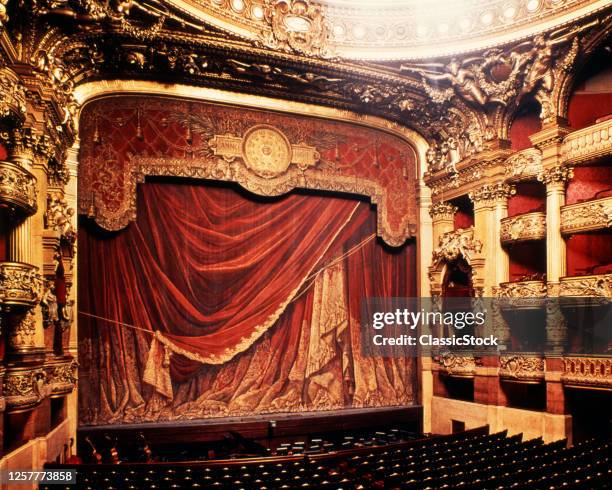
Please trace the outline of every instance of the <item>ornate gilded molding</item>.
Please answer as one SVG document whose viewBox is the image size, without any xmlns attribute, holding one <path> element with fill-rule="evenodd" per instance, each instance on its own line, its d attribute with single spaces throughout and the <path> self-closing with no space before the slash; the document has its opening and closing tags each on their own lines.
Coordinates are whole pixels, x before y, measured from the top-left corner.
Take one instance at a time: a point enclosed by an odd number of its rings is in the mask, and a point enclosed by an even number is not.
<svg viewBox="0 0 612 490">
<path fill-rule="evenodd" d="M 535 180 L 542 171 L 542 155 L 540 151 L 534 148 L 529 148 L 518 152 L 509 157 L 504 163 L 505 170 L 504 168 L 506 182 L 516 182 L 526 180 Z"/>
<path fill-rule="evenodd" d="M 10 315 L 10 322 L 11 326 L 8 335 L 8 344 L 12 352 L 25 353 L 36 350 L 36 317 L 31 309 L 24 312 L 15 312 Z"/>
<path fill-rule="evenodd" d="M 500 222 L 501 227 L 500 232 L 500 239 L 503 244 L 510 244 L 523 241 L 527 241 L 540 240 L 546 238 L 546 213 L 542 212 L 533 212 L 506 218 L 503 218 Z"/>
<path fill-rule="evenodd" d="M 490 204 L 499 201 L 505 201 L 516 193 L 516 188 L 510 184 L 504 183 L 498 183 L 494 184 L 487 184 L 468 193 L 468 197 L 475 203 Z"/>
<path fill-rule="evenodd" d="M 482 243 L 474 237 L 474 227 L 464 229 L 458 229 L 442 234 L 439 239 L 438 247 L 433 251 L 432 258 L 432 267 L 436 267 L 443 262 L 451 262 L 462 256 L 469 264 L 473 257 L 481 253 L 482 249 Z"/>
<path fill-rule="evenodd" d="M 21 81 L 16 73 L 11 69 L 3 66 L 0 70 L 0 119 L 7 118 L 13 118 L 20 122 L 24 120 L 26 112 L 26 91 Z M 4 6 L 0 6 L 0 26 L 1 24 L 1 11 Z"/>
<path fill-rule="evenodd" d="M 263 46 L 273 49 L 296 53 L 301 55 L 328 58 L 333 54 L 330 42 L 330 25 L 324 17 L 321 7 L 310 0 L 278 0 L 273 3 L 266 3 L 263 9 L 263 17 L 269 27 L 261 31 L 259 40 Z"/>
<path fill-rule="evenodd" d="M 7 205 L 11 210 L 20 212 L 27 216 L 35 213 L 37 209 L 37 188 L 35 176 L 21 166 L 11 162 L 5 161 L 0 161 L 0 203 Z"/>
<path fill-rule="evenodd" d="M 452 220 L 455 214 L 458 210 L 457 207 L 448 202 L 441 202 L 430 205 L 429 215 L 434 219 L 445 219 Z"/>
<path fill-rule="evenodd" d="M 477 362 L 473 356 L 458 356 L 449 354 L 440 356 L 437 361 L 440 366 L 440 370 L 449 377 L 473 378 L 475 375 Z"/>
<path fill-rule="evenodd" d="M 612 297 L 612 274 L 604 274 L 600 275 L 565 277 L 560 279 L 559 296 L 572 297 L 604 297 L 608 298 Z"/>
<path fill-rule="evenodd" d="M 547 169 L 543 170 L 537 177 L 538 181 L 542 182 L 547 185 L 554 184 L 564 184 L 573 178 L 573 168 L 568 166 L 560 165 Z"/>
<path fill-rule="evenodd" d="M 47 396 L 47 392 L 45 384 L 46 380 L 46 372 L 41 368 L 15 368 L 6 371 L 3 382 L 3 393 L 6 405 L 6 412 L 16 412 L 29 410 L 35 407 Z"/>
<path fill-rule="evenodd" d="M 524 355 L 505 355 L 499 357 L 499 376 L 503 379 L 530 383 L 543 381 L 545 374 L 545 364 L 543 358 Z"/>
<path fill-rule="evenodd" d="M 52 192 L 47 195 L 47 207 L 45 215 L 45 228 L 52 230 L 57 231 L 62 239 L 71 243 L 76 240 L 76 229 L 73 221 L 75 212 L 73 208 L 69 207 L 67 202 L 62 193 Z"/>
<path fill-rule="evenodd" d="M 607 156 L 612 155 L 612 118 L 570 133 L 564 138 L 561 150 L 561 160 L 563 164 L 573 166 L 586 163 Z"/>
<path fill-rule="evenodd" d="M 612 227 L 612 196 L 603 198 L 564 206 L 561 207 L 561 233 L 567 235 L 575 233 L 579 233 Z"/>
<path fill-rule="evenodd" d="M 19 306 L 30 307 L 35 305 L 39 302 L 41 293 L 41 279 L 38 273 L 38 268 L 29 264 L 18 262 L 0 262 L 0 302 L 6 306 Z"/>
<path fill-rule="evenodd" d="M 547 286 L 545 281 L 535 280 L 531 280 L 527 281 L 521 281 L 500 283 L 498 287 L 495 288 L 495 296 L 498 298 L 545 298 L 547 295 Z"/>
<path fill-rule="evenodd" d="M 567 385 L 599 388 L 612 389 L 612 358 L 571 357 L 563 357 L 563 371 L 561 375 L 562 382 Z"/>
<path fill-rule="evenodd" d="M 34 409 L 45 397 L 64 397 L 73 391 L 77 383 L 77 373 L 78 363 L 71 359 L 65 360 L 54 360 L 40 367 L 35 368 L 27 367 L 10 368 L 5 372 L 3 382 L 3 392 L 7 412 L 13 412 L 24 411 Z"/>
</svg>

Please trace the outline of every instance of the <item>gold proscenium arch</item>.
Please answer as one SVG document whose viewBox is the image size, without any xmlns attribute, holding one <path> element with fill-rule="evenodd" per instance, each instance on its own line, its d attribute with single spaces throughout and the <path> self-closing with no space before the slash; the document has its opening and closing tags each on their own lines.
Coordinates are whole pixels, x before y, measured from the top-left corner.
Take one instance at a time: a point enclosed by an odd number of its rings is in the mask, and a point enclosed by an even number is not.
<svg viewBox="0 0 612 490">
<path fill-rule="evenodd" d="M 156 158 L 138 155 L 130 157 L 129 171 L 124 175 L 126 203 L 115 213 L 92 213 L 95 220 L 102 228 L 119 231 L 136 218 L 136 187 L 148 176 L 167 176 L 193 178 L 237 183 L 254 194 L 265 196 L 278 196 L 298 188 L 325 191 L 334 191 L 364 196 L 377 206 L 377 233 L 390 246 L 400 246 L 409 238 L 417 235 L 418 211 L 415 203 L 415 216 L 403 216 L 399 229 L 392 229 L 387 220 L 387 197 L 385 188 L 376 180 L 319 172 L 315 168 L 319 155 L 316 148 L 294 141 L 289 141 L 280 128 L 264 125 L 253 126 L 241 137 L 233 135 L 217 135 L 207 143 L 213 151 L 212 158 Z M 415 186 L 422 186 L 423 165 L 427 143 L 424 138 L 412 130 L 377 117 L 360 115 L 353 112 L 264 97 L 182 85 L 167 86 L 156 82 L 142 81 L 104 81 L 84 84 L 76 88 L 75 95 L 82 108 L 89 102 L 105 97 L 133 95 L 165 96 L 237 107 L 274 111 L 280 113 L 309 116 L 367 127 L 393 135 L 408 143 L 413 151 L 418 175 L 414 176 Z M 416 196 L 422 189 L 414 189 Z M 274 149 L 273 154 L 264 150 Z"/>
</svg>

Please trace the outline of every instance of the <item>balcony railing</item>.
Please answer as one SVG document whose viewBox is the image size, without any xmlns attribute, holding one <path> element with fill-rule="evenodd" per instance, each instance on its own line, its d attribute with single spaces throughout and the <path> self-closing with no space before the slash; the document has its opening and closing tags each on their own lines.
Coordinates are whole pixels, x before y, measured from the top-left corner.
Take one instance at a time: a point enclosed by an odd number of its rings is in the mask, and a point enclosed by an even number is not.
<svg viewBox="0 0 612 490">
<path fill-rule="evenodd" d="M 612 389 L 612 358 L 578 357 L 565 357 L 563 360 L 563 371 L 561 377 L 563 383 L 567 385 L 599 388 Z"/>
<path fill-rule="evenodd" d="M 538 383 L 544 380 L 545 366 L 544 359 L 536 356 L 522 355 L 507 355 L 499 357 L 499 362 L 500 366 L 499 371 L 499 376 L 503 379 L 511 381 L 527 383 Z"/>
<path fill-rule="evenodd" d="M 612 226 L 612 197 L 606 197 L 604 198 L 587 201 L 564 206 L 561 209 L 561 232 L 566 235 L 608 228 Z"/>
<path fill-rule="evenodd" d="M 437 360 L 440 366 L 439 371 L 451 377 L 472 378 L 476 375 L 476 359 L 472 356 L 442 355 Z"/>
<path fill-rule="evenodd" d="M 35 213 L 37 208 L 36 183 L 36 178 L 29 172 L 18 165 L 7 161 L 0 161 L 0 203 L 5 205 L 17 212 L 27 216 Z"/>
<path fill-rule="evenodd" d="M 524 241 L 530 241 L 544 239 L 546 236 L 546 214 L 543 212 L 534 212 L 501 219 L 501 243 L 506 244 Z"/>
<path fill-rule="evenodd" d="M 612 119 L 609 119 L 593 125 L 573 132 L 567 135 L 564 140 L 561 151 L 561 159 L 564 164 L 575 165 L 595 160 L 604 156 L 612 154 Z"/>
</svg>

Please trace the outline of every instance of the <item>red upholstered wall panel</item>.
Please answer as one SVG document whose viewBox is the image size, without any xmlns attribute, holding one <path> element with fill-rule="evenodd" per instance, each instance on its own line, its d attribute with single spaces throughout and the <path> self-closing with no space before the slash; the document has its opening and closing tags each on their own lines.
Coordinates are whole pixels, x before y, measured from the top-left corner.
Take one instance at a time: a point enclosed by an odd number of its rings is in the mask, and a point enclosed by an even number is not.
<svg viewBox="0 0 612 490">
<path fill-rule="evenodd" d="M 517 193 L 509 198 L 508 203 L 508 216 L 512 217 L 520 214 L 538 211 L 545 211 L 546 201 L 545 188 L 541 183 L 531 182 L 524 182 L 516 185 Z"/>
<path fill-rule="evenodd" d="M 509 269 L 510 275 L 510 281 L 515 281 L 534 276 L 542 276 L 546 271 L 546 246 L 544 241 L 530 242 L 518 243 L 508 248 L 510 260 L 510 265 Z M 532 277 L 535 279 L 542 277 Z"/>
<path fill-rule="evenodd" d="M 567 275 L 572 276 L 596 274 L 608 273 L 612 272 L 612 231 L 605 232 L 573 235 L 567 239 Z"/>
<path fill-rule="evenodd" d="M 607 93 L 576 93 L 571 97 L 568 112 L 568 118 L 571 128 L 575 130 L 580 129 L 595 123 L 596 119 L 612 114 L 612 92 Z"/>
<path fill-rule="evenodd" d="M 0 144 L 0 160 L 6 159 L 7 155 L 6 148 L 3 146 L 5 145 Z"/>
<path fill-rule="evenodd" d="M 538 104 L 534 102 L 530 102 L 522 107 L 519 111 L 511 126 L 509 133 L 509 138 L 511 142 L 511 148 L 517 151 L 532 147 L 533 146 L 529 138 L 529 136 L 537 132 L 541 129 L 541 124 L 539 114 L 540 109 Z"/>
<path fill-rule="evenodd" d="M 574 178 L 568 183 L 566 191 L 566 204 L 571 204 L 599 197 L 606 197 L 612 195 L 612 165 L 606 166 L 597 166 L 589 167 L 579 166 L 574 169 Z"/>
</svg>

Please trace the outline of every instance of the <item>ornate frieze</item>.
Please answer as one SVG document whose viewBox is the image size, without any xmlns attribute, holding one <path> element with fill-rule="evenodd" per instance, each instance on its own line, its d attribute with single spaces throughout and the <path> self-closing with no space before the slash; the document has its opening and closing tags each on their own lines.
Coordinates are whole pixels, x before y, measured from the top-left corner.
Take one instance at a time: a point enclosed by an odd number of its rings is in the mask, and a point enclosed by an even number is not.
<svg viewBox="0 0 612 490">
<path fill-rule="evenodd" d="M 18 262 L 0 262 L 0 302 L 6 306 L 23 306 L 27 307 L 36 305 L 40 299 L 41 289 L 41 280 L 37 267 L 29 264 Z"/>
<path fill-rule="evenodd" d="M 546 214 L 543 212 L 534 212 L 501 219 L 500 239 L 503 244 L 509 244 L 517 242 L 539 240 L 546 238 Z"/>
<path fill-rule="evenodd" d="M 445 219 L 452 220 L 455 214 L 458 210 L 458 208 L 452 204 L 448 202 L 440 202 L 431 205 L 429 212 L 430 216 L 434 219 Z"/>
<path fill-rule="evenodd" d="M 21 212 L 26 215 L 30 215 L 35 213 L 37 209 L 37 196 L 36 177 L 19 165 L 6 161 L 0 161 L 0 203 L 7 205 L 12 210 Z"/>
<path fill-rule="evenodd" d="M 586 163 L 612 154 L 612 118 L 570 133 L 564 138 L 561 150 L 561 159 L 564 164 L 573 166 Z"/>
<path fill-rule="evenodd" d="M 500 283 L 498 287 L 495 288 L 495 296 L 499 298 L 544 298 L 547 294 L 547 287 L 545 281 L 533 280 L 521 281 Z"/>
<path fill-rule="evenodd" d="M 25 352 L 36 349 L 36 317 L 31 309 L 24 312 L 16 312 L 9 315 L 10 320 L 10 330 L 8 333 L 8 344 L 13 352 Z"/>
<path fill-rule="evenodd" d="M 561 375 L 562 382 L 568 385 L 583 386 L 598 388 L 612 389 L 612 358 L 573 357 L 563 357 L 563 371 Z"/>
<path fill-rule="evenodd" d="M 3 393 L 7 411 L 12 412 L 29 410 L 37 406 L 44 398 L 65 396 L 73 391 L 77 382 L 77 373 L 78 363 L 71 359 L 66 360 L 52 361 L 43 366 L 35 368 L 18 367 L 9 369 L 5 372 L 3 382 Z"/>
<path fill-rule="evenodd" d="M 529 148 L 518 152 L 509 157 L 504 163 L 505 178 L 507 182 L 515 182 L 525 180 L 531 180 L 536 179 L 538 175 L 542 172 L 542 155 L 540 151 L 534 148 Z"/>
<path fill-rule="evenodd" d="M 510 197 L 516 193 L 515 187 L 506 183 L 498 183 L 494 184 L 486 184 L 479 188 L 472 191 L 468 194 L 469 198 L 475 203 L 490 204 L 499 201 L 505 201 Z"/>
<path fill-rule="evenodd" d="M 561 207 L 561 232 L 567 235 L 575 233 L 579 233 L 612 227 L 612 196 L 600 199 L 594 200 L 568 205 Z"/>
<path fill-rule="evenodd" d="M 46 374 L 43 368 L 38 368 L 34 369 L 28 368 L 14 368 L 6 371 L 3 382 L 3 393 L 6 405 L 7 412 L 23 411 L 31 409 L 38 405 L 47 395 L 46 382 Z"/>
<path fill-rule="evenodd" d="M 543 170 L 537 177 L 538 181 L 542 182 L 547 185 L 552 184 L 564 184 L 573 178 L 573 168 L 568 166 L 560 165 L 547 169 Z"/>
<path fill-rule="evenodd" d="M 330 33 L 329 25 L 323 14 L 320 6 L 309 0 L 279 0 L 273 3 L 267 3 L 263 9 L 263 16 L 269 27 L 261 31 L 260 42 L 266 47 L 273 49 L 297 53 L 302 55 L 327 58 L 331 56 Z"/>
<path fill-rule="evenodd" d="M 559 296 L 574 297 L 612 297 L 612 274 L 601 274 L 603 275 L 580 276 L 561 278 L 559 289 Z"/>
<path fill-rule="evenodd" d="M 432 264 L 434 267 L 443 262 L 450 262 L 462 257 L 469 263 L 474 256 L 481 253 L 482 247 L 482 243 L 474 237 L 474 227 L 464 229 L 458 229 L 442 234 L 439 239 L 438 247 L 433 251 Z"/>
<path fill-rule="evenodd" d="M 7 118 L 12 118 L 21 121 L 25 118 L 26 108 L 26 93 L 23 85 L 14 71 L 7 67 L 2 67 L 0 70 L 0 119 Z M 0 26 L 1 24 L 1 11 L 3 7 L 0 1 Z"/>
<path fill-rule="evenodd" d="M 437 360 L 440 366 L 440 370 L 449 376 L 454 377 L 471 378 L 475 376 L 477 363 L 475 358 L 472 356 L 460 356 L 448 354 L 440 356 Z"/>
<path fill-rule="evenodd" d="M 504 379 L 516 381 L 529 382 L 539 382 L 544 380 L 545 370 L 545 364 L 543 358 L 524 355 L 505 355 L 499 357 L 499 376 Z"/>
</svg>

